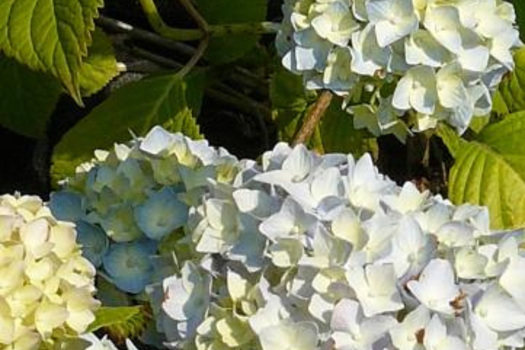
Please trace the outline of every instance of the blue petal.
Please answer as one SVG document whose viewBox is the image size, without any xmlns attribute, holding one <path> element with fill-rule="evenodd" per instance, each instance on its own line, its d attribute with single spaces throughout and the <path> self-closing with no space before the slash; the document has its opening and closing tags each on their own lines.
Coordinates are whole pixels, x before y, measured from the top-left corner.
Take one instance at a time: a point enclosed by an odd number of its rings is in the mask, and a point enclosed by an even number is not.
<svg viewBox="0 0 525 350">
<path fill-rule="evenodd" d="M 157 247 L 156 242 L 148 239 L 144 239 L 134 242 L 116 243 L 111 246 L 108 253 L 103 257 L 103 266 L 117 287 L 123 291 L 136 294 L 142 292 L 146 286 L 150 283 L 154 270 L 149 256 L 156 253 Z"/>
<path fill-rule="evenodd" d="M 102 263 L 102 259 L 108 250 L 109 244 L 109 240 L 104 231 L 100 228 L 81 220 L 76 223 L 77 236 L 77 240 L 82 246 L 82 250 L 83 256 L 87 258 L 95 267 L 99 267 Z"/>
<path fill-rule="evenodd" d="M 134 212 L 135 219 L 139 228 L 144 232 L 146 236 L 152 239 L 159 240 L 163 237 L 186 223 L 188 215 L 188 207 L 177 198 L 177 194 L 171 187 L 164 187 L 164 188 L 150 196 L 147 200 L 136 208 Z"/>
<path fill-rule="evenodd" d="M 50 198 L 49 207 L 54 217 L 60 220 L 73 222 L 77 220 L 82 219 L 84 215 L 84 211 L 82 207 L 82 200 L 81 196 L 75 193 L 66 191 L 59 191 L 51 194 Z"/>
</svg>

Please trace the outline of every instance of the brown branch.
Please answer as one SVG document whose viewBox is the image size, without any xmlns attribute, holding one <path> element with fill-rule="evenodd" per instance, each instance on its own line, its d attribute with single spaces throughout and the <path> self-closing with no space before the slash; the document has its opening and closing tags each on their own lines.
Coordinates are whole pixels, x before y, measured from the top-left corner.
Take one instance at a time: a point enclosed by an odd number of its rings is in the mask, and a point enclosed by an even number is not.
<svg viewBox="0 0 525 350">
<path fill-rule="evenodd" d="M 297 134 L 295 136 L 293 142 L 293 146 L 301 143 L 306 143 L 310 138 L 330 104 L 333 98 L 333 93 L 328 90 L 323 90 L 315 104 L 305 118 L 301 127 Z"/>
</svg>

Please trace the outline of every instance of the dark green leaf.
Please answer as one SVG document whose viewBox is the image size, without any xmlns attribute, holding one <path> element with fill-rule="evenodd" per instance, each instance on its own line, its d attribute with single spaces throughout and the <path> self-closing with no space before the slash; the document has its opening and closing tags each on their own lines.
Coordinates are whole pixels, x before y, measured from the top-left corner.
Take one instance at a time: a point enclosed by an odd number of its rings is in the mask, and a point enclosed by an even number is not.
<svg viewBox="0 0 525 350">
<path fill-rule="evenodd" d="M 378 147 L 376 139 L 364 130 L 355 130 L 352 116 L 346 112 L 341 108 L 342 102 L 340 98 L 334 98 L 330 106 L 321 120 L 319 127 L 320 134 L 323 152 L 326 153 L 338 152 L 343 153 L 352 153 L 356 158 L 367 152 L 371 153 L 375 159 L 378 153 Z"/>
<path fill-rule="evenodd" d="M 185 94 L 187 84 L 175 74 L 169 74 L 149 78 L 127 85 L 117 90 L 105 101 L 97 107 L 66 134 L 55 148 L 52 159 L 52 180 L 57 181 L 73 174 L 76 166 L 92 158 L 93 150 L 98 149 L 110 148 L 115 142 L 125 142 L 131 138 L 130 131 L 139 136 L 146 134 L 154 125 L 164 125 L 169 122 L 171 126 L 188 128 L 172 131 L 180 131 L 194 137 L 199 135 L 196 123 L 190 121 L 191 117 L 188 113 Z M 183 117 L 183 122 L 177 119 Z"/>
<path fill-rule="evenodd" d="M 511 2 L 513 3 L 517 17 L 517 22 L 518 26 L 520 29 L 520 35 L 523 40 L 525 37 L 525 2 L 522 0 L 512 0 Z"/>
<path fill-rule="evenodd" d="M 60 84 L 52 77 L 40 72 L 35 72 L 24 66 L 13 59 L 0 56 L 0 124 L 5 127 L 15 132 L 29 137 L 40 138 L 45 135 L 47 123 L 54 109 L 62 90 Z"/>
<path fill-rule="evenodd" d="M 199 11 L 208 22 L 210 24 L 227 24 L 265 21 L 266 16 L 268 0 L 198 0 L 196 1 Z M 254 35 L 237 35 L 233 36 L 212 39 L 206 53 L 206 58 L 211 62 L 215 64 L 221 64 L 233 61 L 241 57 L 253 48 L 258 40 L 258 36 Z"/>
</svg>

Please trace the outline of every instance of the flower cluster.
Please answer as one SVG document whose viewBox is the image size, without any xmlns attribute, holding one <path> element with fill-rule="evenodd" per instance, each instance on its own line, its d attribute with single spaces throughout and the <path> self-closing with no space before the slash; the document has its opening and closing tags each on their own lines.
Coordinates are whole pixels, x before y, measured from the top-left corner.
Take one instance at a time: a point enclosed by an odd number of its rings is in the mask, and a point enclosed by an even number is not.
<svg viewBox="0 0 525 350">
<path fill-rule="evenodd" d="M 328 89 L 351 100 L 353 95 L 361 95 L 362 91 L 372 92 L 374 102 L 364 106 L 369 110 L 367 117 L 372 119 L 364 124 L 375 134 L 393 133 L 402 138 L 409 130 L 398 117 L 411 110 L 418 117 L 411 121 L 419 131 L 436 126 L 437 120 L 445 120 L 461 133 L 468 127 L 472 117 L 486 115 L 491 109 L 491 95 L 505 73 L 515 68 L 511 50 L 521 44 L 515 25 L 516 16 L 512 4 L 501 0 L 472 0 L 452 1 L 430 0 L 286 0 L 283 6 L 284 18 L 277 40 L 278 51 L 283 56 L 282 63 L 288 69 L 303 76 L 307 89 Z M 393 83 L 393 88 L 382 88 Z M 348 111 L 355 112 L 351 105 Z"/>
<path fill-rule="evenodd" d="M 263 155 L 261 165 L 247 161 L 230 184 L 209 180 L 209 191 L 204 194 L 201 205 L 191 208 L 185 237 L 178 243 L 187 247 L 187 254 L 177 256 L 179 273 L 167 278 L 151 292 L 159 330 L 165 332 L 167 347 L 182 349 L 253 349 L 272 350 L 280 348 L 304 350 L 325 349 L 465 349 L 482 350 L 520 347 L 524 345 L 525 315 L 525 291 L 522 287 L 525 237 L 522 232 L 494 233 L 490 231 L 488 209 L 469 205 L 455 206 L 443 199 L 418 190 L 411 182 L 400 187 L 378 172 L 367 154 L 357 161 L 351 156 L 336 154 L 318 156 L 301 145 L 293 148 L 279 143 L 274 150 Z"/>
<path fill-rule="evenodd" d="M 78 241 L 84 246 L 84 255 L 120 290 L 131 293 L 140 293 L 151 282 L 156 270 L 151 256 L 157 254 L 160 242 L 174 234 L 187 222 L 189 207 L 197 204 L 208 178 L 227 181 L 235 174 L 236 159 L 223 149 L 215 150 L 204 140 L 194 141 L 179 134 L 171 134 L 157 126 L 143 139 L 133 141 L 128 144 L 116 144 L 111 151 L 95 151 L 95 159 L 78 167 L 75 176 L 64 181 L 62 190 L 51 195 L 50 207 L 57 218 L 77 223 Z"/>
<path fill-rule="evenodd" d="M 159 237 L 171 237 L 159 245 L 164 252 L 162 264 L 149 270 L 130 273 L 136 280 L 148 275 L 145 290 L 155 320 L 141 340 L 146 343 L 177 349 L 249 349 L 272 350 L 280 347 L 301 350 L 392 349 L 458 349 L 487 350 L 508 349 L 525 346 L 525 294 L 522 271 L 525 265 L 525 234 L 521 231 L 497 233 L 490 231 L 488 209 L 469 205 L 455 206 L 440 197 L 419 191 L 410 181 L 400 187 L 377 171 L 369 154 L 357 160 L 350 155 L 337 154 L 317 155 L 301 145 L 292 148 L 282 142 L 263 155 L 260 163 L 248 160 L 238 161 L 224 152 L 211 149 L 204 143 L 202 148 L 179 134 L 173 135 L 156 126 L 144 139 L 127 146 L 120 145 L 85 169 L 86 174 L 68 181 L 68 195 L 57 193 L 56 202 L 71 200 L 72 188 L 82 188 L 81 217 L 95 227 L 99 225 L 110 235 L 112 248 L 101 259 L 105 270 L 117 284 L 132 264 L 122 263 L 115 275 L 107 257 L 113 247 L 129 243 L 113 238 L 129 231 L 108 230 L 107 222 L 116 222 L 120 217 L 109 215 L 112 207 L 128 203 L 133 209 L 130 220 L 115 227 L 138 226 L 142 236 L 133 241 L 139 249 L 149 249 L 150 242 L 157 244 Z M 167 188 L 173 191 L 141 215 L 143 204 Z M 70 216 L 64 208 L 77 211 L 79 206 L 56 205 L 56 211 Z M 98 231 L 86 231 L 85 245 L 89 244 Z M 128 172 L 130 161 L 137 162 L 140 172 Z M 184 204 L 184 220 L 178 206 L 170 206 L 173 201 Z M 150 255 L 157 253 L 151 248 L 145 260 L 153 267 Z M 168 226 L 161 235 L 151 234 L 162 228 Z M 126 253 L 132 260 L 137 252 Z M 178 225 L 169 225 L 174 216 Z M 190 166 L 182 159 L 193 159 Z"/>
<path fill-rule="evenodd" d="M 2 195 L 0 201 L 0 348 L 5 349 L 35 350 L 40 348 L 42 342 L 51 343 L 66 336 L 83 333 L 94 318 L 94 310 L 101 304 L 93 298 L 95 269 L 82 255 L 76 240 L 75 226 L 70 223 L 56 220 L 40 198 L 34 196 Z"/>
</svg>

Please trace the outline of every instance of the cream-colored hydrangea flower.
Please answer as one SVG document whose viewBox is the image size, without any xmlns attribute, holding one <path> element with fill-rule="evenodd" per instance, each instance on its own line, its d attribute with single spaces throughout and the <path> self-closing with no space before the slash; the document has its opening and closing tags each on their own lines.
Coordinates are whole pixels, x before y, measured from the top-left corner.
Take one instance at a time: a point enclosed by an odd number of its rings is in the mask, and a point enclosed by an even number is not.
<svg viewBox="0 0 525 350">
<path fill-rule="evenodd" d="M 65 334 L 82 334 L 94 319 L 94 311 L 101 303 L 93 298 L 95 269 L 81 254 L 80 246 L 76 242 L 76 233 L 74 224 L 56 220 L 40 198 L 35 196 L 3 195 L 0 199 L 0 276 L 0 349 L 27 350 L 38 349 L 43 342 L 52 343 Z"/>
<path fill-rule="evenodd" d="M 516 25 L 516 16 L 512 2 L 502 0 L 287 0 L 283 6 L 283 20 L 276 44 L 284 67 L 296 74 L 302 75 L 306 89 L 327 89 L 352 101 L 350 112 L 354 112 L 356 102 L 363 103 L 371 113 L 367 113 L 369 122 L 353 121 L 356 128 L 366 127 L 374 134 L 392 133 L 388 128 L 377 128 L 379 101 L 389 100 L 401 114 L 395 117 L 404 129 L 410 127 L 416 132 L 435 127 L 438 121 L 446 121 L 461 134 L 467 129 L 473 117 L 486 115 L 492 107 L 491 97 L 503 76 L 514 69 L 513 51 L 522 45 Z M 354 101 L 354 96 L 361 96 L 363 85 L 373 98 L 362 101 Z M 404 139 L 408 133 L 398 130 L 398 138 Z M 396 89 L 381 89 L 386 84 L 391 84 Z"/>
</svg>

